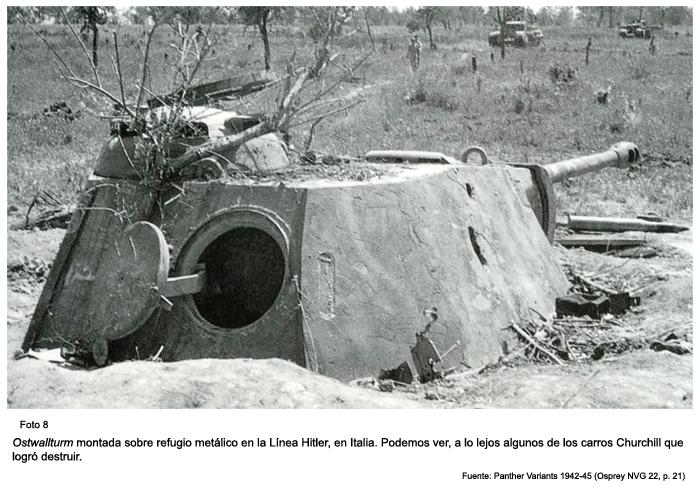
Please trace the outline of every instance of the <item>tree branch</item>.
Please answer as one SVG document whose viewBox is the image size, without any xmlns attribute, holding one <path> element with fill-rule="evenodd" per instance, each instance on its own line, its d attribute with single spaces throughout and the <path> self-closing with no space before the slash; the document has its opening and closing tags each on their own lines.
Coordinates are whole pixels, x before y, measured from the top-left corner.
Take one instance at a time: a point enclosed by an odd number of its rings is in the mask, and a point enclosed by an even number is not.
<svg viewBox="0 0 700 486">
<path fill-rule="evenodd" d="M 371 30 L 368 15 L 368 11 L 369 10 L 365 9 L 364 14 L 364 18 L 368 36 L 371 42 L 372 48 L 374 51 L 376 48 L 375 43 Z"/>
<path fill-rule="evenodd" d="M 361 65 L 372 55 L 374 51 L 370 50 L 361 58 L 349 69 L 347 73 L 340 77 L 337 81 L 333 83 L 326 89 L 316 95 L 310 100 L 299 107 L 299 110 L 301 110 L 314 102 L 328 93 L 334 89 L 348 77 L 349 73 L 351 73 Z"/>
<path fill-rule="evenodd" d="M 23 22 L 32 30 L 47 47 L 52 53 L 58 61 L 66 70 L 72 77 L 76 77 L 75 73 L 72 70 L 58 53 L 43 35 L 35 29 L 31 23 L 20 13 L 19 14 L 20 18 L 22 18 Z M 64 75 L 63 73 L 60 74 Z"/>
<path fill-rule="evenodd" d="M 228 149 L 239 146 L 250 140 L 274 131 L 274 127 L 268 120 L 264 120 L 253 127 L 237 134 L 215 139 L 186 151 L 183 155 L 174 159 L 170 160 L 169 167 L 174 170 L 180 170 L 206 156 Z"/>
<path fill-rule="evenodd" d="M 118 79 L 120 91 L 121 99 L 121 103 L 122 107 L 130 116 L 135 117 L 135 113 L 129 108 L 126 102 L 125 94 L 124 89 L 123 76 L 121 68 L 120 57 L 118 42 L 118 36 L 116 31 L 113 32 L 116 62 L 115 69 Z M 112 61 L 114 65 L 114 58 Z"/>
<path fill-rule="evenodd" d="M 313 120 L 321 119 L 340 112 L 346 111 L 355 106 L 365 101 L 364 99 L 360 99 L 350 104 L 334 109 L 320 115 L 313 116 L 296 122 L 289 127 L 295 127 L 312 121 Z"/>
<path fill-rule="evenodd" d="M 151 42 L 154 33 L 156 29 L 159 24 L 155 21 L 148 35 L 145 49 L 144 58 L 142 69 L 142 75 L 141 82 L 138 95 L 137 97 L 135 111 L 139 113 L 140 108 L 145 86 L 146 79 L 148 72 L 148 68 L 149 54 Z"/>
<path fill-rule="evenodd" d="M 93 62 L 93 60 L 88 51 L 86 47 L 78 35 L 75 31 L 63 7 L 60 7 L 60 10 L 65 20 L 65 21 L 73 35 L 78 42 L 87 58 L 90 66 L 93 72 L 95 78 L 95 82 L 97 86 L 102 87 L 96 65 Z"/>
<path fill-rule="evenodd" d="M 106 97 L 114 103 L 120 105 L 122 104 L 121 100 L 100 86 L 80 78 L 78 78 L 74 75 L 68 76 L 62 73 L 62 76 L 72 85 L 81 88 L 88 88 L 93 90 L 101 94 Z"/>
</svg>

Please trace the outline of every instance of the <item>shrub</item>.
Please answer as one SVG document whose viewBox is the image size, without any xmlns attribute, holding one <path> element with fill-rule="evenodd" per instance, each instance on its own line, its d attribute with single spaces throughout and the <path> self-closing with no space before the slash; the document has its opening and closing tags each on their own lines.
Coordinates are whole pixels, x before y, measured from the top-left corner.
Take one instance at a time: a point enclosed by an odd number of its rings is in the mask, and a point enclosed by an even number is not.
<svg viewBox="0 0 700 486">
<path fill-rule="evenodd" d="M 558 101 L 559 90 L 554 87 L 543 78 L 529 78 L 520 80 L 515 86 L 510 88 L 510 97 L 504 96 L 503 101 L 510 100 L 510 109 L 517 114 L 525 112 L 540 111 L 550 111 Z"/>
<path fill-rule="evenodd" d="M 423 79 L 419 79 L 413 87 L 409 91 L 405 98 L 409 104 L 416 104 L 423 103 L 427 101 L 427 93 Z"/>
<path fill-rule="evenodd" d="M 517 97 L 514 99 L 514 103 L 513 110 L 516 114 L 519 114 L 525 111 L 526 106 L 524 101 L 521 98 Z M 531 108 L 531 104 L 530 106 L 527 108 Z"/>
<path fill-rule="evenodd" d="M 439 67 L 432 66 L 420 73 L 418 78 L 409 89 L 405 99 L 410 104 L 426 103 L 427 105 L 450 112 L 458 111 L 464 104 L 463 101 L 466 94 L 466 86 L 460 85 L 457 78 L 451 69 L 443 66 Z"/>
<path fill-rule="evenodd" d="M 412 33 L 420 30 L 422 26 L 420 22 L 416 19 L 411 19 L 406 23 L 406 28 Z"/>
<path fill-rule="evenodd" d="M 569 84 L 575 81 L 577 77 L 578 73 L 578 69 L 574 68 L 567 64 L 562 64 L 556 63 L 553 65 L 549 66 L 548 71 L 549 76 L 551 81 L 556 84 Z"/>
<path fill-rule="evenodd" d="M 460 64 L 454 65 L 451 68 L 452 73 L 457 76 L 462 76 L 468 73 L 471 69 L 467 64 L 461 63 Z"/>
</svg>

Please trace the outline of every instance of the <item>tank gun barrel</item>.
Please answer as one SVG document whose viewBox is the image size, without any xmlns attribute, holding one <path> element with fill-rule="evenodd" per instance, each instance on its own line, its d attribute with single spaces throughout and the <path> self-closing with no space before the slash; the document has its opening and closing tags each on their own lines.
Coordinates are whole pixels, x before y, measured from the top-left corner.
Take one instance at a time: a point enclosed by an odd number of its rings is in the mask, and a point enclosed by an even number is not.
<svg viewBox="0 0 700 486">
<path fill-rule="evenodd" d="M 594 171 L 607 167 L 617 167 L 622 168 L 627 167 L 633 163 L 638 162 L 641 158 L 638 148 L 634 143 L 628 142 L 621 142 L 612 146 L 609 150 L 602 152 L 586 156 L 574 158 L 542 166 L 549 176 L 551 182 L 556 183 L 572 177 L 576 177 Z"/>
</svg>

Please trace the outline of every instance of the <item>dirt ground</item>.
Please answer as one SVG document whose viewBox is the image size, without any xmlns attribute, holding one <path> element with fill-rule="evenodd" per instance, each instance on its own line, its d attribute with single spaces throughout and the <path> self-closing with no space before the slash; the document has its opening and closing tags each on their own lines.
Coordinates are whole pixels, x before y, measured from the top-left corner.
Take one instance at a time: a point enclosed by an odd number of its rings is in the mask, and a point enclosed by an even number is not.
<svg viewBox="0 0 700 486">
<path fill-rule="evenodd" d="M 55 229 L 46 231 L 8 231 L 8 406 L 14 408 L 306 408 L 407 408 L 411 407 L 574 408 L 691 408 L 693 401 L 692 378 L 692 354 L 677 355 L 667 351 L 656 352 L 647 348 L 611 353 L 596 361 L 587 361 L 561 366 L 517 360 L 485 370 L 462 370 L 439 381 L 423 385 L 397 386 L 383 384 L 381 392 L 377 383 L 347 384 L 315 374 L 291 363 L 280 360 L 197 360 L 168 363 L 145 361 L 125 362 L 90 371 L 30 358 L 15 359 L 45 278 L 64 231 Z M 648 243 L 659 251 L 657 257 L 645 259 L 628 259 L 577 250 L 556 249 L 562 262 L 583 270 L 614 287 L 624 283 L 641 288 L 642 305 L 619 319 L 622 324 L 615 332 L 639 338 L 650 338 L 671 329 L 692 343 L 692 231 L 676 235 L 652 235 Z"/>
</svg>

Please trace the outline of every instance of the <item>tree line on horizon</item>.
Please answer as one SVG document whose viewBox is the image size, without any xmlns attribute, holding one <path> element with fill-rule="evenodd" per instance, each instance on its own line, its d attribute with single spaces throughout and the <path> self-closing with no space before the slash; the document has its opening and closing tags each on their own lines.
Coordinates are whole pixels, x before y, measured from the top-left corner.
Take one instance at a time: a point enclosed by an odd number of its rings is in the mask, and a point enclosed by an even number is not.
<svg viewBox="0 0 700 486">
<path fill-rule="evenodd" d="M 369 33 L 371 26 L 405 26 L 409 32 L 426 31 L 428 38 L 428 44 L 431 49 L 437 49 L 433 29 L 440 27 L 447 31 L 461 30 L 468 26 L 492 26 L 504 33 L 508 21 L 521 20 L 542 26 L 579 26 L 612 28 L 621 23 L 644 19 L 649 23 L 662 26 L 692 23 L 692 7 L 617 7 L 607 6 L 585 7 L 542 7 L 536 11 L 526 7 L 484 7 L 472 6 L 448 7 L 429 6 L 400 9 L 393 7 L 304 7 L 282 6 L 201 7 L 194 6 L 176 7 L 136 7 L 118 8 L 106 6 L 52 7 L 31 6 L 27 7 L 9 7 L 8 12 L 8 23 L 49 24 L 63 24 L 80 25 L 80 34 L 85 45 L 92 39 L 92 64 L 97 65 L 100 26 L 107 24 L 184 24 L 188 26 L 211 24 L 237 24 L 255 28 L 262 39 L 265 69 L 271 70 L 270 35 L 276 25 L 299 25 L 316 44 L 327 36 L 320 18 L 327 18 L 332 13 L 334 29 L 338 29 L 337 37 L 348 24 L 357 31 L 366 27 Z M 501 47 L 501 57 L 505 57 L 505 46 Z"/>
<path fill-rule="evenodd" d="M 119 9 L 112 7 L 64 7 L 70 21 L 80 25 L 92 11 L 97 11 L 104 24 L 141 24 L 152 22 L 155 17 L 179 18 L 188 23 L 235 23 L 245 25 L 256 25 L 261 17 L 266 17 L 271 22 L 287 25 L 306 22 L 312 19 L 313 11 L 324 7 L 263 6 L 259 7 L 130 7 Z M 560 26 L 574 25 L 604 27 L 613 27 L 620 23 L 630 22 L 642 18 L 653 24 L 674 26 L 692 23 L 692 8 L 679 6 L 657 7 L 630 6 L 560 7 L 544 6 L 538 9 L 519 7 L 498 7 L 502 9 L 516 9 L 520 11 L 517 20 L 523 20 L 545 26 L 555 25 Z M 349 19 L 368 16 L 373 25 L 405 26 L 412 30 L 424 29 L 425 21 L 440 26 L 447 30 L 461 29 L 468 25 L 495 25 L 491 10 L 495 7 L 485 8 L 474 6 L 448 7 L 411 7 L 403 9 L 380 7 L 346 7 Z M 27 21 L 33 23 L 66 23 L 59 7 L 30 6 L 26 7 L 9 7 L 8 12 L 8 23 L 12 24 Z"/>
</svg>

